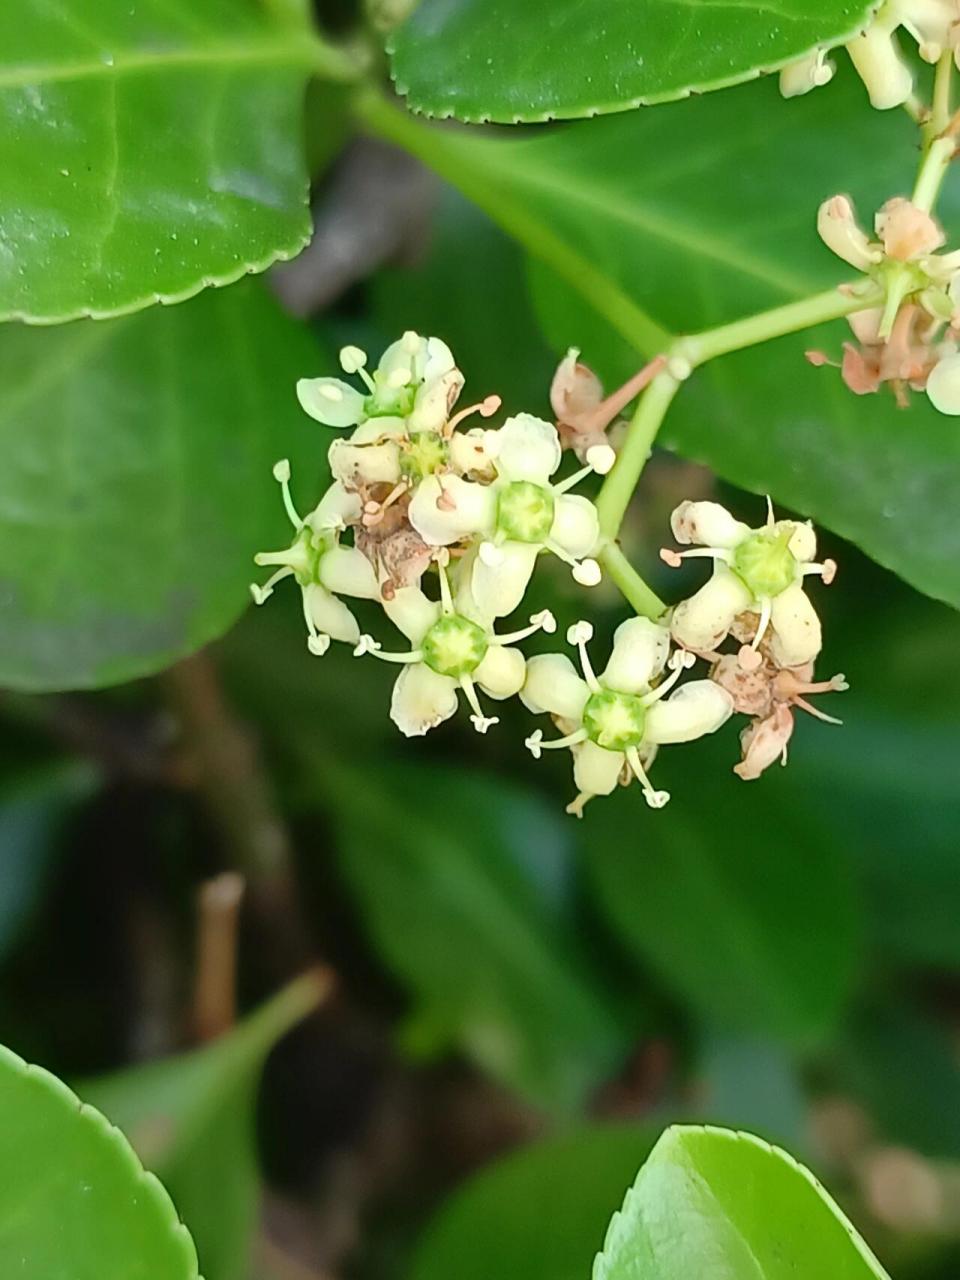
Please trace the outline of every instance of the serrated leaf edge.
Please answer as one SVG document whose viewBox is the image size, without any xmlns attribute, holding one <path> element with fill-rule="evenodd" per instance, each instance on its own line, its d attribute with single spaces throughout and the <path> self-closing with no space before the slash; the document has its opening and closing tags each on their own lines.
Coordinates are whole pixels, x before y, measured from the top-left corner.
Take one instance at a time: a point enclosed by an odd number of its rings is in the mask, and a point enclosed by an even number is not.
<svg viewBox="0 0 960 1280">
<path fill-rule="evenodd" d="M 192 1236 L 180 1218 L 176 1208 L 166 1189 L 156 1176 L 144 1168 L 125 1135 L 95 1108 L 85 1103 L 60 1079 L 44 1068 L 27 1062 L 8 1047 L 0 1045 L 0 1065 L 8 1066 L 21 1075 L 39 1080 L 49 1092 L 75 1111 L 82 1121 L 106 1137 L 125 1162 L 136 1183 L 171 1222 L 171 1236 L 177 1240 L 194 1280 L 203 1280 L 199 1270 L 199 1262 Z"/>
<path fill-rule="evenodd" d="M 734 1130 L 712 1125 L 673 1125 L 664 1131 L 626 1193 L 621 1208 L 612 1215 L 602 1246 L 595 1257 L 592 1270 L 592 1280 L 602 1280 L 600 1269 L 638 1190 L 644 1171 L 662 1147 L 672 1146 L 688 1134 L 708 1135 L 734 1144 L 741 1143 L 758 1148 L 766 1154 L 779 1158 L 801 1175 L 844 1228 L 854 1247 L 879 1280 L 890 1280 L 888 1273 L 884 1270 L 857 1230 L 812 1172 L 787 1151 L 744 1130 Z"/>
<path fill-rule="evenodd" d="M 741 85 L 774 73 L 816 52 L 829 52 L 845 44 L 865 31 L 882 5 L 880 1 L 871 5 L 863 19 L 851 30 L 836 37 L 816 42 L 807 48 L 780 60 L 734 75 L 713 80 L 694 83 L 677 90 L 658 94 L 642 95 L 623 101 L 600 103 L 576 110 L 554 110 L 541 112 L 489 113 L 470 114 L 450 108 L 432 108 L 423 100 L 418 101 L 410 95 L 410 88 L 397 78 L 394 62 L 395 42 L 393 36 L 387 43 L 386 50 L 390 58 L 390 78 L 396 90 L 412 113 L 429 119 L 444 120 L 454 119 L 466 124 L 537 124 L 563 120 L 586 119 L 684 100 L 689 97 Z"/>
</svg>

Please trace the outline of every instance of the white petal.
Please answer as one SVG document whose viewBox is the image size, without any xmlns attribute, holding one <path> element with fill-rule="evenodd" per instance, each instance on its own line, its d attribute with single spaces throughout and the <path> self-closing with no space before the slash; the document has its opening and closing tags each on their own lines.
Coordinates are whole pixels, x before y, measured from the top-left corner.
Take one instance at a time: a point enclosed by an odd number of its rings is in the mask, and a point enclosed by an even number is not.
<svg viewBox="0 0 960 1280">
<path fill-rule="evenodd" d="M 463 374 L 455 369 L 424 383 L 417 391 L 409 420 L 410 431 L 439 431 L 447 421 L 452 407 L 458 398 L 464 383 Z"/>
<path fill-rule="evenodd" d="M 486 654 L 474 672 L 473 678 L 489 696 L 500 701 L 518 694 L 524 683 L 526 668 L 524 656 L 519 649 L 500 645 L 491 645 Z"/>
<path fill-rule="evenodd" d="M 789 528 L 793 530 L 788 545 L 791 552 L 798 561 L 805 563 L 812 561 L 816 557 L 817 541 L 815 530 L 810 522 L 802 522 L 782 521 L 777 523 L 777 530 Z"/>
<path fill-rule="evenodd" d="M 591 741 L 586 741 L 573 748 L 574 764 L 574 779 L 579 791 L 592 795 L 608 795 L 616 789 L 626 759 L 622 752 L 610 751 L 600 747 Z"/>
<path fill-rule="evenodd" d="M 857 223 L 853 206 L 845 195 L 836 195 L 822 202 L 818 209 L 817 224 L 818 234 L 826 246 L 840 258 L 861 271 L 867 270 L 882 259 L 882 251 L 870 241 L 863 229 Z"/>
<path fill-rule="evenodd" d="M 910 69 L 905 63 L 895 37 L 876 20 L 859 36 L 847 43 L 846 48 L 856 69 L 867 88 L 871 104 L 875 108 L 883 110 L 899 107 L 909 99 L 913 89 L 913 78 Z"/>
<path fill-rule="evenodd" d="M 695 650 L 711 650 L 724 639 L 736 615 L 751 608 L 754 602 L 751 592 L 740 579 L 721 564 L 716 568 L 712 577 L 693 596 L 679 604 L 674 611 L 670 624 L 672 633 L 679 644 Z"/>
<path fill-rule="evenodd" d="M 525 480 L 544 486 L 558 468 L 561 458 L 561 446 L 559 436 L 554 425 L 530 414 L 522 413 L 508 419 L 495 433 L 496 464 L 499 475 L 510 481 Z"/>
<path fill-rule="evenodd" d="M 953 354 L 946 357 L 938 362 L 930 373 L 926 385 L 926 392 L 935 409 L 944 414 L 951 416 L 960 415 L 960 354 Z"/>
<path fill-rule="evenodd" d="M 375 572 L 368 558 L 358 548 L 340 546 L 332 548 L 322 556 L 319 566 L 319 575 L 322 585 L 335 594 L 368 599 L 380 599 L 380 591 Z"/>
<path fill-rule="evenodd" d="M 391 701 L 390 717 L 406 737 L 421 736 L 455 714 L 458 704 L 456 682 L 450 677 L 437 674 L 424 664 L 418 663 L 404 667 L 394 685 Z"/>
<path fill-rule="evenodd" d="M 531 658 L 527 663 L 526 680 L 520 693 L 521 701 L 535 715 L 545 712 L 579 723 L 582 718 L 583 710 L 589 696 L 589 688 L 567 656 L 559 654 L 542 654 Z"/>
<path fill-rule="evenodd" d="M 817 87 L 827 84 L 833 77 L 835 70 L 834 64 L 826 58 L 826 50 L 814 50 L 813 52 L 781 69 L 779 79 L 779 87 L 781 95 L 786 98 L 802 95 Z"/>
<path fill-rule="evenodd" d="M 600 679 L 604 686 L 619 692 L 637 694 L 648 691 L 653 678 L 664 669 L 669 655 L 670 633 L 667 628 L 642 617 L 633 617 L 619 625 L 615 633 L 610 661 Z"/>
<path fill-rule="evenodd" d="M 440 616 L 441 610 L 439 603 L 430 600 L 418 586 L 399 587 L 390 599 L 383 599 L 383 606 L 385 613 L 414 646 L 418 646 L 429 629 Z"/>
<path fill-rule="evenodd" d="M 800 583 L 795 583 L 773 599 L 771 607 L 771 625 L 773 632 L 771 651 L 777 662 L 784 666 L 797 666 L 812 661 L 820 652 L 822 645 L 822 634 L 818 615 Z"/>
<path fill-rule="evenodd" d="M 454 357 L 448 345 L 442 339 L 432 336 L 427 338 L 423 378 L 428 382 L 436 378 L 441 377 L 455 370 L 456 366 Z"/>
<path fill-rule="evenodd" d="M 307 608 L 314 623 L 318 630 L 336 640 L 356 644 L 360 637 L 359 625 L 348 607 L 323 587 L 316 584 L 310 584 L 305 588 L 304 593 Z"/>
<path fill-rule="evenodd" d="M 395 415 L 383 415 L 371 418 L 358 425 L 349 438 L 350 442 L 356 444 L 371 444 L 387 438 L 403 439 L 408 435 L 406 419 Z"/>
<path fill-rule="evenodd" d="M 356 445 L 344 440 L 335 440 L 328 451 L 329 466 L 334 477 L 349 487 L 368 486 L 379 483 L 394 485 L 398 482 L 401 474 L 398 445 L 391 441 L 383 444 Z"/>
<path fill-rule="evenodd" d="M 298 380 L 296 390 L 300 406 L 315 420 L 332 427 L 345 427 L 357 424 L 364 414 L 364 396 L 353 387 L 339 379 L 330 377 Z"/>
<path fill-rule="evenodd" d="M 378 366 L 378 372 L 384 381 L 399 370 L 409 370 L 412 379 L 422 377 L 422 372 L 426 357 L 427 341 L 412 331 L 406 331 L 401 338 L 388 346 L 381 357 Z"/>
<path fill-rule="evenodd" d="M 716 731 L 728 720 L 733 711 L 733 699 L 729 692 L 710 679 L 686 682 L 666 698 L 650 706 L 646 716 L 644 741 L 659 744 L 687 742 Z"/>
<path fill-rule="evenodd" d="M 457 476 L 447 475 L 442 478 L 432 474 L 419 483 L 409 508 L 409 522 L 429 546 L 449 545 L 473 534 L 483 532 L 492 527 L 495 513 L 495 495 L 492 487 L 466 481 Z"/>
<path fill-rule="evenodd" d="M 555 514 L 550 537 L 572 556 L 578 559 L 588 556 L 596 550 L 600 535 L 599 519 L 595 504 L 581 495 L 562 494 L 557 497 L 555 505 Z"/>
<path fill-rule="evenodd" d="M 671 530 L 676 541 L 682 545 L 697 544 L 709 547 L 724 548 L 733 548 L 750 536 L 751 530 L 747 525 L 737 520 L 720 504 L 708 501 L 684 501 L 671 514 Z"/>
<path fill-rule="evenodd" d="M 507 542 L 496 548 L 500 554 L 499 563 L 488 565 L 479 554 L 474 562 L 471 578 L 472 595 L 479 609 L 490 618 L 505 617 L 518 607 L 525 594 L 532 575 L 540 548 L 537 544 Z"/>
<path fill-rule="evenodd" d="M 307 516 L 306 521 L 314 531 L 319 532 L 340 527 L 358 521 L 362 513 L 362 505 L 358 494 L 346 490 L 341 482 L 335 480 L 312 513 Z"/>
<path fill-rule="evenodd" d="M 486 433 L 481 429 L 474 428 L 468 431 L 454 431 L 449 442 L 449 457 L 452 467 L 458 472 L 464 475 L 468 473 L 491 473 L 492 461 L 486 450 Z"/>
</svg>

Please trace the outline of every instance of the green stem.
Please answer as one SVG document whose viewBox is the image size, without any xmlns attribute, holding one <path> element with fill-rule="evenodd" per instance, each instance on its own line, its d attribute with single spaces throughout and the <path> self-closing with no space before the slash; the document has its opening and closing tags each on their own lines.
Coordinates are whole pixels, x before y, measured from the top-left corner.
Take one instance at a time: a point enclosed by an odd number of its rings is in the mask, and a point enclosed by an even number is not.
<svg viewBox="0 0 960 1280">
<path fill-rule="evenodd" d="M 615 539 L 641 473 L 652 450 L 657 433 L 667 410 L 680 385 L 679 381 L 668 372 L 663 372 L 656 377 L 639 400 L 616 463 L 604 481 L 596 502 L 600 521 L 601 534 L 611 540 Z"/>
<path fill-rule="evenodd" d="M 630 563 L 618 544 L 610 541 L 600 553 L 600 559 L 608 575 L 617 586 L 623 596 L 639 615 L 647 617 L 654 621 L 658 620 L 668 607 L 647 584 Z"/>
</svg>

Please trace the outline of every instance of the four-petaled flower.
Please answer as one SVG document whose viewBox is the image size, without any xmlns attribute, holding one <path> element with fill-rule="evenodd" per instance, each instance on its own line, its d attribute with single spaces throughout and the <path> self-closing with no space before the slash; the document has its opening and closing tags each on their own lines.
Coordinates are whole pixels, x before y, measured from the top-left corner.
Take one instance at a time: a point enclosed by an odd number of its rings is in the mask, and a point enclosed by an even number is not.
<svg viewBox="0 0 960 1280">
<path fill-rule="evenodd" d="M 511 646 L 537 631 L 553 632 L 556 624 L 549 610 L 533 616 L 529 626 L 505 635 L 497 635 L 479 613 L 468 604 L 453 600 L 445 568 L 446 551 L 437 558 L 441 600 L 433 602 L 419 587 L 403 587 L 383 603 L 384 610 L 415 647 L 409 653 L 386 653 L 370 635 L 360 636 L 355 651 L 356 656 L 369 654 L 404 666 L 393 689 L 390 716 L 405 737 L 422 736 L 457 712 L 458 690 L 463 692 L 471 708 L 471 723 L 482 734 L 499 719 L 483 715 L 476 689 L 499 701 L 518 694 L 526 677 L 523 653 Z"/>
<path fill-rule="evenodd" d="M 566 811 L 582 817 L 583 807 L 593 796 L 611 794 L 623 776 L 638 778 L 648 805 L 661 809 L 669 799 L 669 793 L 653 789 L 646 772 L 658 745 L 691 741 L 720 728 L 733 712 L 733 699 L 727 691 L 710 679 L 690 681 L 665 698 L 693 656 L 679 649 L 670 660 L 671 674 L 655 685 L 668 664 L 670 631 L 644 618 L 633 617 L 616 628 L 609 665 L 598 677 L 594 672 L 585 646 L 594 633 L 591 624 L 581 621 L 567 631 L 568 642 L 579 647 L 582 678 L 566 655 L 548 654 L 530 658 L 521 699 L 530 711 L 554 715 L 564 732 L 563 738 L 545 742 L 539 729 L 525 743 L 536 759 L 544 749 L 571 747 L 578 794 Z"/>
<path fill-rule="evenodd" d="M 758 650 L 770 627 L 770 650 L 780 666 L 797 666 L 815 659 L 822 646 L 819 618 L 803 588 L 803 577 L 816 574 L 829 584 L 837 570 L 833 560 L 815 564 L 816 538 L 811 525 L 787 520 L 775 521 L 770 507 L 766 526 L 756 530 L 735 519 L 723 506 L 713 502 L 684 502 L 672 513 L 671 528 L 680 544 L 701 544 L 694 549 L 679 553 L 665 548 L 660 553 L 665 562 L 676 568 L 688 557 L 708 557 L 714 560 L 713 576 L 694 595 L 674 608 L 670 628 L 677 643 L 697 653 L 712 654 L 728 633 L 737 615 L 759 611 L 760 619 L 752 642 L 740 649 L 740 664 L 747 669 L 758 667 L 762 659 Z"/>
<path fill-rule="evenodd" d="M 588 465 L 558 484 L 551 480 L 561 462 L 561 443 L 554 425 L 526 413 L 508 418 L 501 428 L 484 433 L 485 452 L 497 474 L 490 484 L 479 484 L 454 476 L 431 475 L 420 484 L 410 506 L 410 522 L 427 544 L 444 547 L 478 534 L 482 539 L 472 567 L 472 593 L 480 609 L 494 618 L 512 613 L 524 596 L 540 551 L 548 550 L 570 565 L 575 579 L 583 585 L 596 585 L 601 573 L 592 555 L 600 542 L 599 522 L 595 506 L 587 498 L 567 492 L 590 472 L 606 473 L 616 460 L 612 448 L 600 443 L 587 451 Z"/>
<path fill-rule="evenodd" d="M 255 604 L 261 605 L 269 598 L 275 585 L 286 577 L 293 576 L 301 588 L 303 611 L 308 633 L 308 647 L 311 653 L 322 657 L 333 639 L 356 644 L 360 637 L 359 626 L 352 612 L 338 597 L 342 595 L 378 600 L 380 592 L 375 573 L 366 557 L 357 548 L 339 546 L 339 525 L 341 514 L 331 503 L 325 513 L 319 508 L 304 520 L 298 515 L 289 492 L 290 466 L 286 459 L 275 464 L 273 472 L 281 487 L 285 509 L 295 531 L 293 542 L 284 550 L 258 553 L 254 560 L 260 566 L 279 566 L 264 585 L 251 584 L 250 590 Z"/>
</svg>

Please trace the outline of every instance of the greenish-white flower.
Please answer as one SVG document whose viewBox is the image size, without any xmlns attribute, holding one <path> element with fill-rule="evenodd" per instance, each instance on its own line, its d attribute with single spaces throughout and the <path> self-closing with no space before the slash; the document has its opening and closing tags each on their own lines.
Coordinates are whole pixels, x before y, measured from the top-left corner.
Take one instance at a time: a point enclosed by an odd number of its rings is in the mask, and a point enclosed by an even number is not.
<svg viewBox="0 0 960 1280">
<path fill-rule="evenodd" d="M 837 568 L 833 561 L 815 562 L 816 536 L 809 522 L 774 521 L 771 509 L 766 526 L 755 530 L 737 520 L 716 502 L 685 502 L 675 509 L 671 519 L 673 534 L 680 544 L 700 544 L 697 548 L 679 553 L 665 548 L 660 554 L 667 563 L 677 568 L 685 557 L 707 557 L 714 561 L 713 575 L 699 591 L 673 609 L 670 628 L 677 643 L 698 653 L 713 652 L 728 634 L 736 616 L 745 612 L 759 612 L 759 624 L 751 644 L 740 649 L 741 664 L 747 668 L 760 665 L 759 646 L 770 628 L 770 649 L 779 665 L 793 667 L 813 660 L 822 648 L 822 633 L 817 613 L 802 587 L 805 576 L 818 575 L 829 584 Z"/>
<path fill-rule="evenodd" d="M 593 670 L 586 647 L 593 634 L 592 626 L 583 620 L 568 630 L 567 641 L 579 648 L 582 677 L 566 655 L 546 654 L 529 659 L 521 699 L 531 712 L 554 715 L 567 732 L 560 739 L 545 741 L 539 729 L 526 740 L 526 746 L 537 759 L 544 749 L 570 748 L 574 756 L 574 778 L 579 792 L 566 811 L 581 816 L 585 805 L 593 796 L 610 794 L 624 778 L 636 777 L 651 808 L 662 808 L 670 799 L 668 792 L 654 790 L 646 773 L 658 745 L 690 741 L 716 730 L 732 715 L 733 701 L 729 693 L 711 680 L 690 681 L 666 696 L 694 657 L 680 650 L 670 660 L 671 674 L 656 684 L 668 664 L 671 637 L 667 628 L 637 616 L 621 624 L 615 634 L 610 661 L 599 677 Z"/>
<path fill-rule="evenodd" d="M 257 553 L 254 560 L 260 566 L 277 566 L 274 572 L 264 585 L 251 584 L 250 590 L 255 603 L 260 605 L 268 599 L 277 583 L 292 576 L 301 589 L 303 612 L 308 634 L 308 649 L 319 657 L 326 652 L 332 639 L 357 644 L 360 638 L 359 626 L 352 612 L 339 597 L 344 595 L 358 598 L 379 599 L 380 593 L 375 574 L 368 560 L 357 548 L 339 546 L 339 529 L 342 525 L 343 499 L 350 496 L 334 491 L 335 500 L 319 507 L 304 520 L 298 515 L 289 491 L 290 466 L 286 459 L 274 466 L 274 475 L 280 484 L 285 508 L 295 531 L 291 545 L 283 550 Z"/>
<path fill-rule="evenodd" d="M 369 654 L 403 666 L 395 684 L 391 702 L 390 717 L 406 737 L 421 736 L 453 715 L 457 709 L 459 692 L 467 698 L 474 727 L 482 734 L 499 720 L 485 715 L 479 702 L 478 690 L 499 701 L 519 693 L 525 677 L 524 655 L 512 645 L 538 630 L 554 631 L 556 623 L 548 610 L 533 616 L 529 626 L 505 635 L 498 635 L 475 609 L 466 610 L 460 596 L 454 603 L 443 562 L 438 559 L 441 600 L 433 601 L 417 586 L 400 587 L 384 604 L 385 612 L 410 641 L 413 649 L 404 653 L 384 652 L 379 643 L 367 635 L 361 637 L 354 652 L 359 656 Z"/>
</svg>

